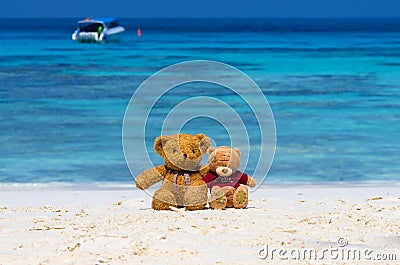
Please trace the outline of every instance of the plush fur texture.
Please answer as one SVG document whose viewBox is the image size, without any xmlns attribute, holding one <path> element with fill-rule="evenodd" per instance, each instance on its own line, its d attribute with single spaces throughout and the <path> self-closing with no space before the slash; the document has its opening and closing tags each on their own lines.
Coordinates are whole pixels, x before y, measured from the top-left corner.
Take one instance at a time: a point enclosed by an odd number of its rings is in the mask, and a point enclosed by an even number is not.
<svg viewBox="0 0 400 265">
<path fill-rule="evenodd" d="M 152 208 L 156 210 L 169 210 L 170 206 L 177 207 L 182 206 L 189 210 L 196 210 L 205 208 L 207 201 L 207 187 L 202 178 L 209 170 L 208 166 L 200 166 L 201 159 L 210 146 L 210 139 L 203 134 L 192 135 L 190 134 L 177 134 L 169 136 L 161 136 L 156 139 L 154 145 L 154 149 L 160 156 L 164 158 L 165 164 L 146 170 L 135 178 L 136 186 L 140 189 L 146 189 L 162 180 L 163 182 L 161 188 L 154 193 L 152 204 Z"/>
</svg>

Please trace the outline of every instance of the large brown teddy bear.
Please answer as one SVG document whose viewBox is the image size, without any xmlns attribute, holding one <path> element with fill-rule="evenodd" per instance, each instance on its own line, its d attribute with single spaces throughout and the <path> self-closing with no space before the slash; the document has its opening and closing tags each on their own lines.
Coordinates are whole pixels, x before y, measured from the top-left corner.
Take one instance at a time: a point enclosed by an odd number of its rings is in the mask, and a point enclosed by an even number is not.
<svg viewBox="0 0 400 265">
<path fill-rule="evenodd" d="M 202 178 L 208 171 L 208 166 L 201 167 L 200 164 L 202 157 L 210 146 L 210 139 L 203 134 L 192 135 L 190 134 L 176 134 L 169 136 L 161 136 L 155 139 L 154 149 L 160 156 L 164 158 L 165 164 L 144 171 L 135 179 L 136 185 L 139 189 L 146 189 L 162 180 L 163 180 L 162 186 L 154 194 L 152 201 L 152 208 L 156 210 L 170 210 L 170 206 L 177 207 L 183 206 L 188 210 L 197 210 L 205 208 L 207 201 L 207 187 Z"/>
<path fill-rule="evenodd" d="M 212 209 L 222 209 L 226 207 L 246 208 L 248 204 L 248 190 L 246 186 L 254 187 L 256 183 L 255 179 L 248 175 L 237 170 L 240 164 L 241 151 L 237 148 L 232 148 L 225 146 L 221 146 L 216 148 L 210 147 L 207 152 L 210 155 L 208 159 L 210 171 L 202 178 L 207 184 L 211 191 L 211 194 L 209 202 Z"/>
</svg>

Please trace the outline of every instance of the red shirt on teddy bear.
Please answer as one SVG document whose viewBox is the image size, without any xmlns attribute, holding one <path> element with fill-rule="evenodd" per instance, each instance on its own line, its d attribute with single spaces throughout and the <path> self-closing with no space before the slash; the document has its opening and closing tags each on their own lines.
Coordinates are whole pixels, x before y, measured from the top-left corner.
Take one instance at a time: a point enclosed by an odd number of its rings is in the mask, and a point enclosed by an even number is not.
<svg viewBox="0 0 400 265">
<path fill-rule="evenodd" d="M 248 177 L 248 175 L 239 171 L 237 171 L 233 173 L 229 176 L 219 176 L 217 173 L 210 171 L 203 177 L 203 179 L 211 190 L 213 186 L 217 186 L 221 187 L 228 186 L 234 187 L 236 189 L 241 185 L 239 184 L 247 185 Z"/>
</svg>

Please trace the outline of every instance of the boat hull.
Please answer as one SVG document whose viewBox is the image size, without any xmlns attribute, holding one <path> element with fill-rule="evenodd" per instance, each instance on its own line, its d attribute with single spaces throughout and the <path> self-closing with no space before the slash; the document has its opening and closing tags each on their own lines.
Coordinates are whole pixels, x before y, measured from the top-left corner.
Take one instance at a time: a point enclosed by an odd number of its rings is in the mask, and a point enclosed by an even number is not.
<svg viewBox="0 0 400 265">
<path fill-rule="evenodd" d="M 96 32 L 81 32 L 79 29 L 75 31 L 72 35 L 72 40 L 79 42 L 86 43 L 103 43 L 111 41 L 117 41 L 119 40 L 121 35 L 125 30 L 123 27 L 119 26 L 120 27 L 115 27 L 110 29 L 106 29 L 100 34 Z"/>
</svg>

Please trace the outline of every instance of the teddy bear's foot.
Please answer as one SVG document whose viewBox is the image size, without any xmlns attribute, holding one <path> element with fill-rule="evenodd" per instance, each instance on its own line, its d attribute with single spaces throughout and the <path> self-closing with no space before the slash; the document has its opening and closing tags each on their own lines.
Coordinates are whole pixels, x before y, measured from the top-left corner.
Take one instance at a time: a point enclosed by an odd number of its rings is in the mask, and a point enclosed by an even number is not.
<svg viewBox="0 0 400 265">
<path fill-rule="evenodd" d="M 171 210 L 170 207 L 170 206 L 177 207 L 176 201 L 174 195 L 169 191 L 165 189 L 159 189 L 161 190 L 157 190 L 154 194 L 152 202 L 152 209 L 157 210 Z"/>
<path fill-rule="evenodd" d="M 184 198 L 183 196 L 184 203 L 186 210 L 200 210 L 204 209 L 207 203 L 207 187 L 203 181 L 199 182 L 192 182 L 193 186 L 189 186 L 187 191 L 185 193 Z"/>
<path fill-rule="evenodd" d="M 233 201 L 233 197 L 235 190 L 235 188 L 230 186 L 223 186 L 225 187 L 221 187 L 221 189 L 225 194 L 227 202 L 226 204 L 226 208 L 230 208 L 234 207 Z"/>
<path fill-rule="evenodd" d="M 233 196 L 233 203 L 235 208 L 246 208 L 248 204 L 248 191 L 247 187 L 243 186 L 241 186 L 237 188 Z"/>
<path fill-rule="evenodd" d="M 211 190 L 211 196 L 210 194 L 209 204 L 212 209 L 223 209 L 226 207 L 227 203 L 227 198 L 224 191 L 219 187 L 218 186 L 214 186 Z"/>
</svg>

